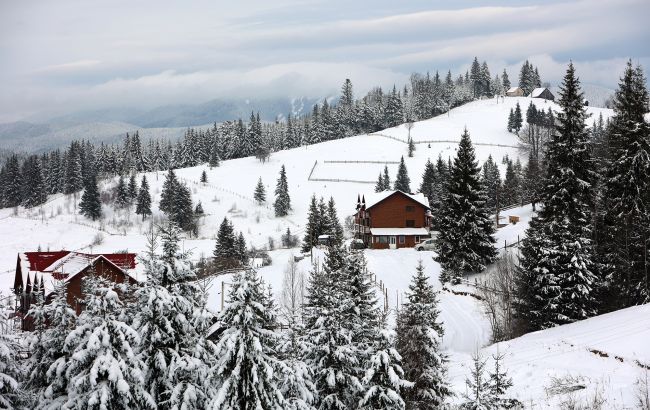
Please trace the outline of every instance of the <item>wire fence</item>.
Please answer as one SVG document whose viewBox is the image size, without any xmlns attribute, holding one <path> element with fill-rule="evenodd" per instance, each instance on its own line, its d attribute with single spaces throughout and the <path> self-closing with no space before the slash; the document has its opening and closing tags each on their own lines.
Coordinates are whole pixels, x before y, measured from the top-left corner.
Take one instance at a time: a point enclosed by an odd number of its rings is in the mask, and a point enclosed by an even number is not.
<svg viewBox="0 0 650 410">
<path fill-rule="evenodd" d="M 415 144 L 444 143 L 452 143 L 457 144 L 461 141 L 457 140 L 445 139 L 432 139 L 430 140 L 413 140 L 414 145 Z M 514 148 L 519 148 L 519 146 L 514 145 L 490 143 L 472 142 L 473 145 L 478 146 L 489 146 L 493 147 Z M 371 133 L 370 136 L 378 136 L 390 139 L 406 144 L 408 144 L 408 141 L 397 137 L 385 134 L 379 133 Z"/>
</svg>

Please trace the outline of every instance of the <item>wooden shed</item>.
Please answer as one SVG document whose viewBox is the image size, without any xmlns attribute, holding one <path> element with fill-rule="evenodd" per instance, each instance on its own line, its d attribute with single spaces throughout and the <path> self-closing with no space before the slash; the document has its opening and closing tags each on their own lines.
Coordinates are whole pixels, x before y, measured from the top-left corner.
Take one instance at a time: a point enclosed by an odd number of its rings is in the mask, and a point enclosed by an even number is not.
<svg viewBox="0 0 650 410">
<path fill-rule="evenodd" d="M 525 94 L 523 89 L 519 87 L 510 87 L 506 92 L 506 96 L 513 97 L 520 97 L 525 95 L 523 94 Z"/>
<path fill-rule="evenodd" d="M 542 88 L 536 88 L 532 91 L 530 96 L 533 98 L 541 98 L 547 100 L 554 101 L 554 96 L 549 89 L 545 87 L 540 87 Z"/>
</svg>

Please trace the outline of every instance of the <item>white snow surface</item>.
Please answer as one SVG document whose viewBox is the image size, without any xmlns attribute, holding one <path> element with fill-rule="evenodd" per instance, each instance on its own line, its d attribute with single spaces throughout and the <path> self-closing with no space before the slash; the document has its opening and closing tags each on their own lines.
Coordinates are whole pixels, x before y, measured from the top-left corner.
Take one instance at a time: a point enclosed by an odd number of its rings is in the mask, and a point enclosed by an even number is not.
<svg viewBox="0 0 650 410">
<path fill-rule="evenodd" d="M 411 133 L 417 148 L 412 159 L 406 156 L 408 131 L 403 125 L 371 135 L 364 135 L 273 153 L 269 161 L 263 164 L 252 157 L 226 161 L 211 170 L 207 165 L 177 170 L 177 177 L 191 188 L 193 203 L 201 201 L 205 214 L 201 221 L 199 238 L 185 238 L 181 243 L 183 250 L 191 250 L 193 260 L 212 255 L 218 226 L 226 215 L 238 231 L 242 231 L 248 242 L 259 248 L 268 244 L 270 238 L 278 245 L 286 229 L 302 238 L 310 199 L 313 194 L 335 199 L 341 221 L 354 213 L 358 194 L 373 195 L 375 182 L 386 161 L 393 181 L 397 171 L 397 163 L 403 155 L 411 180 L 411 191 L 417 191 L 427 158 L 435 161 L 440 153 L 444 159 L 453 157 L 463 129 L 467 128 L 475 145 L 477 158 L 481 163 L 491 154 L 505 175 L 502 156 L 527 160 L 517 147 L 517 137 L 506 130 L 507 115 L 518 101 L 524 111 L 531 100 L 539 108 L 559 109 L 555 103 L 524 97 L 506 97 L 472 102 L 435 118 L 415 123 Z M 507 355 L 506 364 L 514 380 L 513 395 L 522 399 L 545 399 L 543 386 L 549 384 L 549 376 L 579 373 L 593 380 L 606 380 L 619 403 L 632 403 L 633 397 L 632 384 L 639 370 L 634 361 L 650 362 L 650 313 L 645 306 L 530 335 L 498 345 Z M 104 204 L 104 221 L 91 221 L 78 214 L 73 197 L 60 195 L 50 196 L 47 203 L 37 209 L 0 209 L 0 291 L 7 296 L 13 284 L 17 253 L 26 251 L 66 249 L 92 253 L 125 251 L 144 252 L 146 242 L 143 235 L 151 221 L 142 222 L 133 212 L 116 211 Z M 491 354 L 489 325 L 477 300 L 442 289 L 438 279 L 440 267 L 433 259 L 434 252 L 400 249 L 396 250 L 365 250 L 369 270 L 376 279 L 380 300 L 392 311 L 401 304 L 418 260 L 422 260 L 432 283 L 439 291 L 441 317 L 445 331 L 442 345 L 451 358 L 450 374 L 459 395 L 464 391 L 463 381 L 468 371 L 469 355 L 478 347 Z M 283 275 L 289 258 L 299 254 L 299 249 L 279 249 L 270 252 L 273 264 L 259 269 L 261 275 L 272 287 L 279 302 Z M 498 229 L 496 236 L 498 248 L 522 238 L 532 213 L 530 206 L 503 211 L 502 216 L 518 215 L 521 222 Z M 272 206 L 273 194 L 280 167 L 285 164 L 293 210 L 288 217 L 275 218 Z M 166 172 L 145 173 L 151 188 L 154 218 L 158 221 L 161 216 L 158 205 Z M 220 311 L 222 282 L 227 292 L 231 276 L 214 277 L 209 290 L 209 308 L 215 312 Z M 268 203 L 259 207 L 253 199 L 253 191 L 260 176 L 266 188 Z M 605 118 L 611 116 L 611 110 L 587 107 L 593 118 L 602 113 Z M 299 269 L 306 274 L 313 264 L 308 256 L 298 263 Z M 607 359 L 590 353 L 586 347 L 598 348 L 611 353 Z M 314 262 L 322 264 L 324 253 L 316 249 L 313 254 Z M 116 186 L 115 179 L 101 183 L 100 190 Z M 452 290 L 472 292 L 472 285 L 459 285 Z M 344 179 L 367 182 L 314 181 L 314 179 Z M 203 169 L 208 174 L 208 184 L 199 183 Z M 325 163 L 324 161 L 374 161 L 359 163 Z M 614 353 L 622 356 L 623 362 L 613 358 Z"/>
</svg>

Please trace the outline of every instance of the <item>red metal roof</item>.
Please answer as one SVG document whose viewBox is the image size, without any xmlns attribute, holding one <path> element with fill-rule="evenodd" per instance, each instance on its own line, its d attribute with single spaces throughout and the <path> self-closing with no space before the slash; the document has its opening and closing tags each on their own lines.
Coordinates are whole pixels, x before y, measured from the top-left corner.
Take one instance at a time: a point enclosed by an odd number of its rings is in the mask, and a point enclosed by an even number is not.
<svg viewBox="0 0 650 410">
<path fill-rule="evenodd" d="M 29 263 L 29 269 L 32 271 L 43 271 L 60 259 L 71 253 L 70 251 L 57 251 L 55 252 L 24 252 Z M 88 257 L 88 259 L 93 259 L 101 255 L 114 264 L 123 269 L 134 269 L 136 265 L 136 253 L 87 254 L 79 253 L 81 255 Z"/>
</svg>

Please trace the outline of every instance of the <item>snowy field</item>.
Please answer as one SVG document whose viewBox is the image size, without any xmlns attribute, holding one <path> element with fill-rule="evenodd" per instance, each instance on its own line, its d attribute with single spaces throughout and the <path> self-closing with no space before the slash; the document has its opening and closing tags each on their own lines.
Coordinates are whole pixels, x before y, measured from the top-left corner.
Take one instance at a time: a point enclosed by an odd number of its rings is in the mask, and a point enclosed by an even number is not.
<svg viewBox="0 0 650 410">
<path fill-rule="evenodd" d="M 363 135 L 275 153 L 264 165 L 252 157 L 223 162 L 217 169 L 203 166 L 177 170 L 177 176 L 191 188 L 193 203 L 201 202 L 206 214 L 200 222 L 199 238 L 185 238 L 182 243 L 183 250 L 191 250 L 193 259 L 211 255 L 218 226 L 226 215 L 238 231 L 242 231 L 250 244 L 259 247 L 267 246 L 270 238 L 277 245 L 287 228 L 302 238 L 310 197 L 314 195 L 335 198 L 340 220 L 354 213 L 357 195 L 374 192 L 374 183 L 326 182 L 307 179 L 318 160 L 311 179 L 343 179 L 375 181 L 384 163 L 329 163 L 324 161 L 360 161 L 397 162 L 404 155 L 413 191 L 417 190 L 427 158 L 433 161 L 441 154 L 445 159 L 455 156 L 456 142 L 466 126 L 476 147 L 477 159 L 482 162 L 491 154 L 505 174 L 502 156 L 525 159 L 516 147 L 516 136 L 505 131 L 508 111 L 519 101 L 524 112 L 531 99 L 521 97 L 497 102 L 493 99 L 474 102 L 432 119 L 416 123 L 410 133 L 416 141 L 438 140 L 444 142 L 418 143 L 414 158 L 407 158 L 407 144 L 389 137 L 406 139 L 407 129 L 402 126 L 382 131 L 375 135 Z M 534 333 L 499 345 L 515 383 L 513 394 L 523 400 L 547 400 L 545 389 L 551 376 L 578 375 L 589 378 L 589 386 L 601 386 L 616 397 L 616 409 L 633 401 L 632 383 L 641 369 L 633 361 L 650 362 L 650 312 L 646 306 L 632 309 L 547 331 Z M 0 292 L 7 294 L 12 286 L 17 253 L 22 251 L 67 249 L 88 252 L 144 251 L 144 234 L 151 221 L 141 222 L 138 216 L 104 206 L 105 219 L 101 222 L 92 222 L 77 214 L 73 197 L 51 196 L 48 203 L 36 209 L 0 209 Z M 476 298 L 440 291 L 440 308 L 445 330 L 443 345 L 452 359 L 450 371 L 457 392 L 462 393 L 470 353 L 479 348 L 491 354 L 497 346 L 490 346 L 490 329 Z M 440 267 L 433 259 L 434 253 L 405 250 L 365 250 L 369 270 L 386 290 L 386 303 L 391 312 L 401 303 L 418 260 L 422 260 L 434 286 L 441 289 L 438 279 Z M 260 269 L 260 273 L 278 297 L 281 290 L 283 274 L 290 256 L 300 253 L 297 249 L 280 249 L 269 252 L 274 264 Z M 272 207 L 273 193 L 280 168 L 284 163 L 286 167 L 293 212 L 285 218 L 275 218 Z M 498 247 L 515 242 L 524 235 L 533 210 L 528 206 L 503 212 L 501 216 L 518 215 L 521 222 L 500 229 L 496 235 Z M 146 173 L 153 199 L 154 220 L 159 220 L 158 204 L 165 172 Z M 220 311 L 222 282 L 229 283 L 230 276 L 213 278 L 209 291 L 210 310 Z M 259 207 L 253 200 L 253 190 L 260 176 L 266 188 L 268 203 Z M 306 274 L 313 265 L 308 257 L 299 262 L 298 268 Z M 594 116 L 611 116 L 611 110 L 588 108 Z M 559 108 L 555 104 L 537 100 L 537 108 Z M 601 357 L 589 351 L 590 347 L 608 352 L 609 357 Z M 388 164 L 391 178 L 395 178 L 397 164 Z M 205 170 L 208 177 L 208 184 L 199 183 L 200 175 Z M 102 190 L 115 186 L 115 180 L 103 182 Z M 322 262 L 324 255 L 318 250 L 314 254 L 317 263 Z M 551 396 L 548 409 L 558 401 Z M 619 361 L 613 355 L 619 355 L 625 360 Z M 468 284 L 458 290 L 468 290 Z"/>
</svg>

